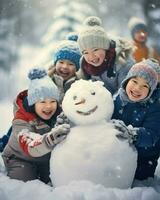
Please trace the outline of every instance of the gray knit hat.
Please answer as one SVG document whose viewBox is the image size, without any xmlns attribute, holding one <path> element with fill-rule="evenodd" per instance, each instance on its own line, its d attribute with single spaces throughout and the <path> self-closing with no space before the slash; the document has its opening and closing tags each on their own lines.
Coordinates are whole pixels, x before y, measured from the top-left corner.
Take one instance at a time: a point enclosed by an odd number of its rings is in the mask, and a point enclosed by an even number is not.
<svg viewBox="0 0 160 200">
<path fill-rule="evenodd" d="M 131 67 L 131 68 L 128 73 L 126 77 L 123 81 L 122 84 L 122 88 L 125 88 L 127 83 L 131 78 L 136 77 L 141 77 L 145 79 L 149 85 L 150 87 L 150 92 L 148 96 L 147 95 L 147 99 L 151 96 L 157 85 L 158 81 L 158 74 L 155 69 L 155 65 L 157 65 L 157 63 L 153 62 L 154 61 L 147 59 L 149 60 L 145 60 L 141 62 L 137 63 Z"/>
<path fill-rule="evenodd" d="M 30 84 L 29 84 L 27 100 L 28 100 L 28 104 L 31 106 L 35 104 L 36 102 L 45 100 L 47 98 L 53 98 L 58 101 L 59 101 L 59 91 L 57 87 L 50 77 L 47 75 L 47 71 L 45 69 L 41 68 L 33 68 L 35 69 L 31 69 L 28 74 L 28 78 L 30 79 Z"/>
<path fill-rule="evenodd" d="M 108 36 L 107 35 L 106 31 L 104 29 L 101 25 L 102 24 L 101 19 L 95 16 L 91 16 L 87 18 L 86 19 L 83 24 L 84 26 L 82 29 L 82 31 L 80 31 L 78 37 L 78 42 L 79 48 L 82 53 L 85 49 L 90 48 L 96 48 L 109 49 L 110 44 L 110 40 Z"/>
</svg>

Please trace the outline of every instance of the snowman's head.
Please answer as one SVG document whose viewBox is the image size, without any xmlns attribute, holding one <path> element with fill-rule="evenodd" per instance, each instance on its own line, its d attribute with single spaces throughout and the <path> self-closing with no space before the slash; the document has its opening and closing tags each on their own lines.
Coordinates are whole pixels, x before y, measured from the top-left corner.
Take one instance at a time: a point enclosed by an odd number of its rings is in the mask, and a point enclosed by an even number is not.
<svg viewBox="0 0 160 200">
<path fill-rule="evenodd" d="M 103 86 L 103 82 L 99 81 L 95 81 L 95 82 L 83 80 L 79 80 L 77 81 L 71 85 L 71 87 L 66 93 L 63 100 L 62 105 L 63 110 L 65 114 L 70 120 L 76 124 L 80 125 L 85 124 L 93 124 L 105 119 L 109 120 L 111 117 L 113 112 L 114 106 L 112 96 L 110 92 Z"/>
</svg>

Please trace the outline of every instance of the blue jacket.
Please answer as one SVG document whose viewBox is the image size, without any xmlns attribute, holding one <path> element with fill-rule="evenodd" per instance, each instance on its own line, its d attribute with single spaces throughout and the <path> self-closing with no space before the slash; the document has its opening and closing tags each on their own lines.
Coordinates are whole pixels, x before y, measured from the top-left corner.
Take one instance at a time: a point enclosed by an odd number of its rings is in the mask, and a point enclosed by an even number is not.
<svg viewBox="0 0 160 200">
<path fill-rule="evenodd" d="M 112 118 L 113 119 L 118 119 L 123 121 L 126 125 L 130 125 L 130 124 L 134 127 L 139 127 L 138 132 L 137 130 L 138 135 L 137 139 L 135 143 L 135 146 L 138 152 L 139 156 L 143 156 L 143 157 L 159 155 L 160 151 L 160 89 L 158 88 L 157 88 L 152 95 L 150 99 L 149 98 L 147 102 L 139 103 L 141 102 L 133 103 L 128 102 L 125 104 L 123 103 L 119 95 L 115 98 L 114 103 L 115 109 L 114 107 L 114 112 Z"/>
</svg>

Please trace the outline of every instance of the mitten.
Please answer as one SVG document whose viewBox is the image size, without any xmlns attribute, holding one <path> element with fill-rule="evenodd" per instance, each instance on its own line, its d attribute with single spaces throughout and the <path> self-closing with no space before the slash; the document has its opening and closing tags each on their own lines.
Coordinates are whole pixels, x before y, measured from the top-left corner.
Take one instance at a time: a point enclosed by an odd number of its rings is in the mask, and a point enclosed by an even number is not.
<svg viewBox="0 0 160 200">
<path fill-rule="evenodd" d="M 58 126 L 57 126 L 54 128 L 46 135 L 45 140 L 48 146 L 50 147 L 54 146 L 63 141 L 66 137 L 70 130 L 70 125 L 68 124 L 63 124 Z"/>
<path fill-rule="evenodd" d="M 70 124 L 70 121 L 69 120 L 64 113 L 65 112 L 61 112 L 57 117 L 56 123 L 55 126 L 58 126 L 64 124 Z"/>
<path fill-rule="evenodd" d="M 130 144 L 134 143 L 136 141 L 137 137 L 137 132 L 138 128 L 133 128 L 132 125 L 126 126 L 124 122 L 120 120 L 112 119 L 111 121 L 114 125 L 114 126 L 118 131 L 117 135 L 116 136 L 120 139 L 127 139 L 129 143 Z"/>
</svg>

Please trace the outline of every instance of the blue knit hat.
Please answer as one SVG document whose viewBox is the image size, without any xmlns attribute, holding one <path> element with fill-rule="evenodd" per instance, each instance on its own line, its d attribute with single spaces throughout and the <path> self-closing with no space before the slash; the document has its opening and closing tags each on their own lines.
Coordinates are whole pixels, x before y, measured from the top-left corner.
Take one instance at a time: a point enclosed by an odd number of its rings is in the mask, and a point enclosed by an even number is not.
<svg viewBox="0 0 160 200">
<path fill-rule="evenodd" d="M 157 85 L 158 81 L 158 74 L 155 69 L 155 67 L 156 63 L 151 60 L 150 61 L 146 60 L 143 61 L 138 63 L 137 63 L 131 67 L 131 68 L 128 73 L 126 77 L 122 82 L 122 88 L 125 88 L 126 86 L 126 85 L 131 78 L 135 77 L 139 77 L 144 78 L 147 82 L 150 88 L 150 91 L 147 97 L 147 99 L 151 96 Z"/>
<path fill-rule="evenodd" d="M 47 98 L 53 98 L 58 101 L 59 101 L 59 91 L 56 85 L 55 84 L 47 74 L 47 72 L 45 69 L 39 68 L 35 68 L 31 70 L 30 70 L 28 74 L 28 78 L 30 79 L 30 84 L 29 84 L 27 100 L 28 100 L 28 104 L 31 106 L 36 103 L 36 102 L 45 100 Z"/>
<path fill-rule="evenodd" d="M 55 65 L 57 61 L 62 60 L 68 60 L 72 62 L 76 66 L 76 70 L 78 70 L 80 66 L 80 63 L 79 63 L 81 55 L 78 47 L 77 41 L 78 35 L 75 33 L 70 33 L 66 38 L 66 40 L 64 40 L 59 43 L 58 44 L 55 49 L 53 57 L 54 65 Z"/>
<path fill-rule="evenodd" d="M 132 38 L 134 38 L 134 35 L 137 31 L 142 30 L 146 32 L 148 32 L 147 27 L 147 26 L 144 21 L 136 17 L 133 17 L 129 20 L 128 25 L 128 26 L 131 32 Z"/>
</svg>

